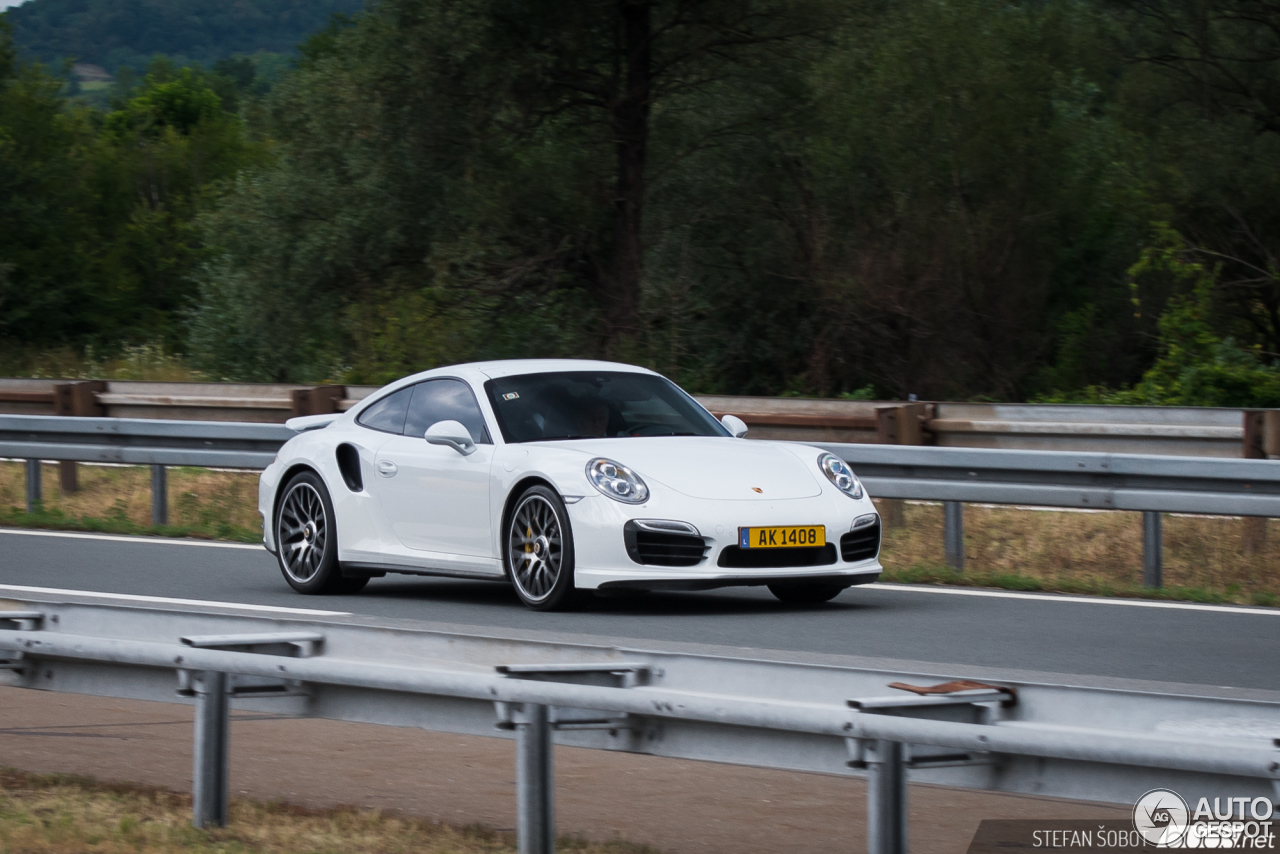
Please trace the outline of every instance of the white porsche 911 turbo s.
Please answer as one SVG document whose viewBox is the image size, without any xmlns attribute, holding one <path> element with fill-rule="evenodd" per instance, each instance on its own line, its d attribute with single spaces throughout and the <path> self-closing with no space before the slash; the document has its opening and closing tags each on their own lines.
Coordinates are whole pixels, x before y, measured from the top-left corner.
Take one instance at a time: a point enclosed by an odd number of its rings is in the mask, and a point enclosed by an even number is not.
<svg viewBox="0 0 1280 854">
<path fill-rule="evenodd" d="M 848 586 L 872 582 L 879 576 L 880 520 L 860 481 L 840 458 L 814 447 L 782 441 L 745 441 L 746 425 L 731 414 L 719 421 L 674 383 L 647 369 L 605 362 L 569 360 L 513 360 L 442 367 L 393 382 L 342 414 L 301 417 L 287 422 L 300 433 L 285 444 L 260 479 L 259 502 L 266 548 L 276 555 L 287 583 L 301 593 L 353 593 L 387 572 L 511 581 L 522 602 L 538 611 L 565 608 L 586 590 L 698 590 L 741 585 L 765 585 L 784 603 L 826 602 Z"/>
</svg>

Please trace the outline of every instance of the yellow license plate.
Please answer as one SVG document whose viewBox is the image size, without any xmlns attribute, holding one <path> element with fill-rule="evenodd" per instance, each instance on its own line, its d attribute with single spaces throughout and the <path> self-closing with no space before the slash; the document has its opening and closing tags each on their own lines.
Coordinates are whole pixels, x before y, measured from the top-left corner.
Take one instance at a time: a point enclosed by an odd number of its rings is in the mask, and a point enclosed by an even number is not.
<svg viewBox="0 0 1280 854">
<path fill-rule="evenodd" d="M 739 527 L 739 544 L 741 548 L 788 548 L 822 546 L 826 544 L 825 526 L 768 526 L 764 527 Z"/>
</svg>

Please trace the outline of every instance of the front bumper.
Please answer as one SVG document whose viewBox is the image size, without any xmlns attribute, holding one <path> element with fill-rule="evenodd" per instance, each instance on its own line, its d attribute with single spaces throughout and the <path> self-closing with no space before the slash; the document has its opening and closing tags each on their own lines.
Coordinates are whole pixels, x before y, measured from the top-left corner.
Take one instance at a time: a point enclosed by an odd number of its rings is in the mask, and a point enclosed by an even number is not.
<svg viewBox="0 0 1280 854">
<path fill-rule="evenodd" d="M 715 501 L 695 499 L 662 490 L 641 506 L 625 505 L 602 496 L 589 496 L 568 507 L 575 545 L 575 586 L 585 589 L 702 590 L 731 586 L 753 586 L 795 582 L 837 583 L 849 586 L 874 582 L 883 570 L 877 556 L 846 562 L 840 554 L 839 541 L 858 516 L 876 512 L 870 499 L 853 500 L 833 490 L 812 498 L 774 501 Z M 738 527 L 768 525 L 809 525 L 824 524 L 828 543 L 835 545 L 836 558 L 832 563 L 752 568 L 719 565 L 720 555 L 727 548 L 737 547 Z M 694 524 L 707 546 L 705 557 L 694 566 L 669 566 L 639 563 L 628 554 L 622 528 L 632 519 L 660 519 Z"/>
</svg>

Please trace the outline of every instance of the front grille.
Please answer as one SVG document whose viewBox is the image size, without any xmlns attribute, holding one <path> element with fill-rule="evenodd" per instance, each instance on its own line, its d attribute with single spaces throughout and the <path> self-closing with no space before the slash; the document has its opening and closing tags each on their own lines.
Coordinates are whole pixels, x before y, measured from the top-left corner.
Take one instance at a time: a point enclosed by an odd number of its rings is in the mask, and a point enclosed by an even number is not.
<svg viewBox="0 0 1280 854">
<path fill-rule="evenodd" d="M 840 543 L 841 556 L 844 562 L 855 562 L 875 557 L 878 553 L 880 548 L 881 528 L 878 518 L 874 523 L 844 534 L 841 538 Z"/>
<path fill-rule="evenodd" d="M 689 534 L 670 533 L 641 530 L 632 523 L 628 523 L 624 528 L 624 538 L 628 553 L 632 560 L 639 564 L 684 567 L 698 565 L 704 558 L 708 548 L 703 538 Z"/>
<path fill-rule="evenodd" d="M 736 545 L 727 547 L 722 550 L 718 559 L 718 565 L 722 567 L 753 569 L 802 567 L 828 565 L 836 563 L 836 550 L 834 545 L 829 543 L 820 547 L 813 547 L 746 549 Z"/>
</svg>

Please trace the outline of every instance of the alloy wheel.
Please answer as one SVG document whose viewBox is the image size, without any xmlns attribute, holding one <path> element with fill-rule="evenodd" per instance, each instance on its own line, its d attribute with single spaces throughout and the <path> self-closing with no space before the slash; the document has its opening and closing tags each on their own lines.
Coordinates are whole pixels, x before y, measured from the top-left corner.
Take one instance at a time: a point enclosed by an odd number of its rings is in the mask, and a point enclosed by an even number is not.
<svg viewBox="0 0 1280 854">
<path fill-rule="evenodd" d="M 310 581 L 319 570 L 324 557 L 329 528 L 322 497 L 313 485 L 301 481 L 292 487 L 282 502 L 277 525 L 277 541 L 284 568 L 290 577 L 300 583 Z"/>
<path fill-rule="evenodd" d="M 508 542 L 508 561 L 513 580 L 525 597 L 534 602 L 544 600 L 552 593 L 562 569 L 564 556 L 562 527 L 557 510 L 544 496 L 530 495 L 521 502 L 513 513 Z"/>
</svg>

